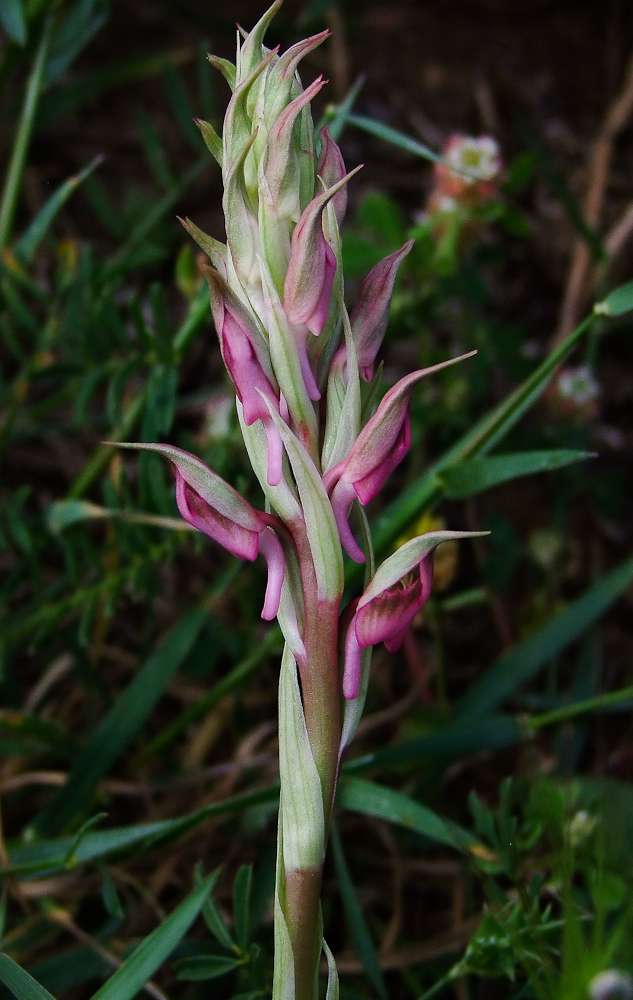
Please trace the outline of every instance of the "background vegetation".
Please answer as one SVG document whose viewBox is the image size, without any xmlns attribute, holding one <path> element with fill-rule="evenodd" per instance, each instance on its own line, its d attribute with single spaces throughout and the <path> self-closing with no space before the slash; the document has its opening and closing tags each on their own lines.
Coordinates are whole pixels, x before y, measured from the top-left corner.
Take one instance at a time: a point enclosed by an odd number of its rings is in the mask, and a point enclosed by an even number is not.
<svg viewBox="0 0 633 1000">
<path fill-rule="evenodd" d="M 339 965 L 342 997 L 596 998 L 631 995 L 626 977 L 612 994 L 595 977 L 609 969 L 633 975 L 631 669 L 631 289 L 609 294 L 631 275 L 632 196 L 633 13 L 626 4 L 549 0 L 446 0 L 440 3 L 288 3 L 275 21 L 275 40 L 285 45 L 328 24 L 335 35 L 306 65 L 304 79 L 323 71 L 331 80 L 322 114 L 339 136 L 348 165 L 367 164 L 352 188 L 344 250 L 350 297 L 370 266 L 413 234 L 417 240 L 398 284 L 384 358 L 386 381 L 457 352 L 480 351 L 467 372 L 448 371 L 414 397 L 412 451 L 384 502 L 370 511 L 377 548 L 384 554 L 408 533 L 437 525 L 493 531 L 488 541 L 439 553 L 435 594 L 396 657 L 377 649 L 366 717 L 347 757 L 326 881 L 325 928 Z M 124 1000 L 143 988 L 155 997 L 257 997 L 270 991 L 276 797 L 276 687 L 281 636 L 260 620 L 262 576 L 181 525 L 167 472 L 156 456 L 123 457 L 102 440 L 168 440 L 195 452 L 257 504 L 191 243 L 174 218 L 181 214 L 222 239 L 220 176 L 192 121 L 199 116 L 219 124 L 228 94 L 205 60 L 207 50 L 231 57 L 235 17 L 250 27 L 262 5 L 82 0 L 2 0 L 0 132 L 6 174 L 0 202 L 0 555 L 1 581 L 0 782 L 4 997 Z M 433 202 L 434 174 L 429 159 L 453 133 L 495 136 L 505 165 L 499 186 L 446 212 Z"/>
</svg>

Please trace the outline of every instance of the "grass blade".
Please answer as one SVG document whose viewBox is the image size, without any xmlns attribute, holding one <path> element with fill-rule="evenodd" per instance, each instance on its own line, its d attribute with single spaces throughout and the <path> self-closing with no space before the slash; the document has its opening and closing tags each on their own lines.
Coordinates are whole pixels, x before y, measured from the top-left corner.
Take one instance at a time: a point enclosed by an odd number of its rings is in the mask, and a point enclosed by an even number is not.
<svg viewBox="0 0 633 1000">
<path fill-rule="evenodd" d="M 0 981 L 5 984 L 18 1000 L 56 1000 L 52 995 L 12 959 L 4 954 L 0 954 Z"/>
<path fill-rule="evenodd" d="M 388 506 L 378 520 L 373 534 L 376 551 L 384 551 L 422 510 L 442 494 L 438 478 L 446 469 L 467 459 L 485 455 L 500 442 L 542 393 L 553 373 L 593 322 L 594 316 L 585 319 L 520 385 L 487 414 L 449 450 L 442 456 L 420 477 L 401 493 L 397 500 Z"/>
<path fill-rule="evenodd" d="M 338 885 L 349 930 L 354 944 L 369 979 L 382 1000 L 388 1000 L 388 994 L 374 945 L 357 896 L 350 875 L 336 823 L 332 823 L 331 832 L 332 853 L 337 873 Z"/>
<path fill-rule="evenodd" d="M 381 818 L 414 831 L 436 842 L 442 843 L 462 851 L 474 842 L 474 837 L 466 830 L 446 821 L 427 807 L 413 799 L 394 790 L 363 779 L 345 776 L 340 785 L 337 797 L 337 803 L 339 807 Z"/>
<path fill-rule="evenodd" d="M 473 721 L 465 720 L 445 727 L 432 734 L 391 746 L 384 747 L 358 758 L 346 762 L 343 766 L 343 774 L 351 774 L 374 767 L 397 768 L 414 765 L 425 760 L 439 758 L 449 761 L 465 755 L 479 752 L 483 750 L 500 749 L 516 745 L 526 737 L 525 731 L 512 715 L 497 714 Z"/>
<path fill-rule="evenodd" d="M 100 724 L 72 768 L 66 783 L 44 812 L 37 819 L 34 825 L 39 832 L 50 834 L 58 832 L 85 809 L 98 783 L 122 751 L 136 735 L 173 676 L 191 650 L 208 614 L 208 608 L 198 607 L 187 614 L 176 624 L 146 661 L 125 691 L 121 695 Z"/>
<path fill-rule="evenodd" d="M 633 685 L 619 690 L 605 693 L 588 698 L 572 702 L 550 711 L 531 717 L 527 724 L 532 731 L 554 724 L 566 721 L 579 715 L 611 708 L 623 711 L 630 711 L 633 704 Z"/>
<path fill-rule="evenodd" d="M 236 938 L 239 947 L 243 952 L 247 948 L 250 935 L 250 908 L 252 881 L 252 865 L 242 865 L 239 869 L 234 882 L 233 897 L 234 904 L 233 915 Z"/>
<path fill-rule="evenodd" d="M 435 163 L 444 163 L 444 158 L 422 143 L 391 127 L 371 118 L 354 114 L 347 114 L 346 123 L 354 126 L 377 138 L 382 140 L 402 150 L 413 154 Z"/>
<path fill-rule="evenodd" d="M 45 22 L 35 60 L 27 85 L 24 102 L 8 168 L 0 206 L 0 250 L 4 249 L 8 243 L 17 203 L 41 89 L 52 30 L 52 15 Z"/>
<path fill-rule="evenodd" d="M 172 840 L 194 828 L 209 817 L 225 815 L 262 804 L 275 802 L 279 793 L 278 785 L 272 785 L 265 788 L 243 793 L 218 802 L 212 803 L 200 810 L 174 819 L 144 823 L 102 831 L 90 831 L 83 835 L 73 850 L 76 838 L 72 836 L 67 836 L 25 844 L 21 843 L 9 849 L 10 868 L 0 868 L 0 875 L 10 874 L 37 875 L 75 867 L 81 864 L 105 858 L 115 854 L 120 855 L 133 850 L 148 849 L 158 843 Z"/>
<path fill-rule="evenodd" d="M 528 681 L 545 665 L 576 639 L 600 617 L 613 602 L 625 592 L 633 580 L 633 556 L 607 574 L 561 612 L 550 619 L 535 633 L 500 657 L 487 672 L 457 704 L 457 713 L 460 718 L 481 716 L 494 710 L 519 687 Z"/>
<path fill-rule="evenodd" d="M 210 875 L 145 939 L 93 996 L 91 1000 L 131 1000 L 169 956 L 186 933 L 200 912 L 212 887 L 214 876 Z"/>
<path fill-rule="evenodd" d="M 348 92 L 341 104 L 337 106 L 332 110 L 327 109 L 314 132 L 318 135 L 322 128 L 328 126 L 331 137 L 335 142 L 338 142 L 348 120 L 353 106 L 364 83 L 364 78 L 361 74 L 356 80 Z"/>
<path fill-rule="evenodd" d="M 24 46 L 27 40 L 27 27 L 21 0 L 4 0 L 0 5 L 0 23 L 10 38 L 19 45 Z"/>
<path fill-rule="evenodd" d="M 550 471 L 593 457 L 593 453 L 585 451 L 567 449 L 563 450 L 544 450 L 498 455 L 485 458 L 470 459 L 445 469 L 438 477 L 443 492 L 449 499 L 462 499 L 515 479 L 541 472 Z"/>
<path fill-rule="evenodd" d="M 14 253 L 25 263 L 30 263 L 38 246 L 47 233 L 56 216 L 62 207 L 74 192 L 102 161 L 103 157 L 97 156 L 82 171 L 66 180 L 48 200 L 26 230 L 14 245 Z"/>
</svg>

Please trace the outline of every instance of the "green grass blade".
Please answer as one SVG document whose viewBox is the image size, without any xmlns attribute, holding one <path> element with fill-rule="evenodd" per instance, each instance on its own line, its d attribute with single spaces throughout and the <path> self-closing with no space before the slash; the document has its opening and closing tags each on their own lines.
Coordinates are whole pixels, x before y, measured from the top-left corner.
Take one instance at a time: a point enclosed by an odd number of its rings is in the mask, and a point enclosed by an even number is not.
<svg viewBox="0 0 633 1000">
<path fill-rule="evenodd" d="M 202 882 L 136 949 L 93 996 L 91 1000 L 131 1000 L 141 989 L 172 952 L 187 932 L 200 912 L 212 886 L 213 874 Z"/>
<path fill-rule="evenodd" d="M 540 396 L 558 365 L 562 362 L 595 319 L 591 316 L 585 319 L 518 387 L 488 413 L 483 416 L 467 434 L 442 456 L 420 477 L 401 493 L 397 500 L 388 506 L 379 518 L 373 534 L 376 551 L 384 551 L 422 510 L 442 494 L 437 477 L 451 466 L 472 458 L 485 455 L 497 445 Z"/>
<path fill-rule="evenodd" d="M 57 214 L 74 192 L 102 161 L 103 157 L 97 156 L 82 171 L 66 180 L 48 200 L 40 210 L 28 228 L 16 242 L 13 249 L 16 255 L 25 263 L 30 263 L 38 246 L 47 233 Z"/>
<path fill-rule="evenodd" d="M 47 750 L 71 759 L 75 758 L 80 751 L 80 744 L 55 723 L 44 718 L 11 709 L 0 709 L 0 737 L 18 741 L 24 744 L 24 752 L 29 752 L 28 747 L 33 746 L 35 752 L 41 752 L 43 748 Z"/>
<path fill-rule="evenodd" d="M 355 947 L 371 983 L 382 1000 L 388 1000 L 388 994 L 374 945 L 350 876 L 341 841 L 336 823 L 332 823 L 331 832 L 332 853 L 337 873 L 338 885 L 348 927 Z"/>
<path fill-rule="evenodd" d="M 606 709 L 615 709 L 629 712 L 633 704 L 633 685 L 628 687 L 612 692 L 608 692 L 588 698 L 572 702 L 550 711 L 531 717 L 527 723 L 530 730 L 535 731 L 546 726 L 566 721 L 579 715 Z"/>
<path fill-rule="evenodd" d="M 273 652 L 283 647 L 283 638 L 278 627 L 273 626 L 267 633 L 263 640 L 253 647 L 252 651 L 202 697 L 183 712 L 169 725 L 143 747 L 135 759 L 135 764 L 140 764 L 170 744 L 179 734 L 205 715 L 227 694 L 233 690 L 240 684 Z"/>
<path fill-rule="evenodd" d="M 0 251 L 5 248 L 9 240 L 18 199 L 37 108 L 42 86 L 43 77 L 52 29 L 52 19 L 50 15 L 45 22 L 32 71 L 28 80 L 19 123 L 10 159 L 0 205 Z"/>
<path fill-rule="evenodd" d="M 563 450 L 543 450 L 499 455 L 483 458 L 470 459 L 447 468 L 438 477 L 440 486 L 444 494 L 451 499 L 462 499 L 515 479 L 541 472 L 550 471 L 593 457 L 593 453 L 585 451 L 565 449 Z"/>
<path fill-rule="evenodd" d="M 134 229 L 126 241 L 109 260 L 106 266 L 106 272 L 108 276 L 119 271 L 134 251 L 145 242 L 153 229 L 168 212 L 172 210 L 185 191 L 198 177 L 207 166 L 207 158 L 203 157 L 194 163 L 155 204 L 152 208 Z"/>
<path fill-rule="evenodd" d="M 242 793 L 221 801 L 212 803 L 200 810 L 174 819 L 138 824 L 101 831 L 88 831 L 76 844 L 72 854 L 76 838 L 68 836 L 28 843 L 21 843 L 9 849 L 10 867 L 6 870 L 0 867 L 0 875 L 12 874 L 37 875 L 75 867 L 79 865 L 108 857 L 151 847 L 160 842 L 170 841 L 194 828 L 209 817 L 225 815 L 262 804 L 275 802 L 279 793 L 278 785 L 271 785 L 264 788 Z"/>
<path fill-rule="evenodd" d="M 252 882 L 252 865 L 241 865 L 235 879 L 233 893 L 233 917 L 236 937 L 239 948 L 244 952 L 247 948 L 250 935 L 250 909 Z"/>
<path fill-rule="evenodd" d="M 507 714 L 497 714 L 473 721 L 466 720 L 445 727 L 426 736 L 385 747 L 344 763 L 343 774 L 350 774 L 376 767 L 393 768 L 412 767 L 426 760 L 438 758 L 449 761 L 468 754 L 514 746 L 526 738 L 526 733 L 514 716 Z"/>
<path fill-rule="evenodd" d="M 519 687 L 527 682 L 545 665 L 586 631 L 630 585 L 633 580 L 633 556 L 591 586 L 591 587 L 561 612 L 553 617 L 532 635 L 515 647 L 502 655 L 485 674 L 457 704 L 457 713 L 460 718 L 481 716 L 494 710 Z"/>
<path fill-rule="evenodd" d="M 377 138 L 382 140 L 404 151 L 408 152 L 435 163 L 444 163 L 443 158 L 429 147 L 399 131 L 374 119 L 354 114 L 347 114 L 346 123 L 354 126 Z"/>
<path fill-rule="evenodd" d="M 337 796 L 338 807 L 381 818 L 414 831 L 433 841 L 447 845 L 462 851 L 475 841 L 468 831 L 446 821 L 427 807 L 407 796 L 384 786 L 355 777 L 345 777 L 341 782 Z"/>
<path fill-rule="evenodd" d="M 147 660 L 100 724 L 72 768 L 66 783 L 44 812 L 38 817 L 34 825 L 38 832 L 52 834 L 62 830 L 68 823 L 85 810 L 98 783 L 123 750 L 137 734 L 167 685 L 190 651 L 208 614 L 208 609 L 199 606 L 187 614 L 174 626 Z"/>
<path fill-rule="evenodd" d="M 335 142 L 338 142 L 344 130 L 353 106 L 364 83 L 364 78 L 361 74 L 356 80 L 348 92 L 341 104 L 332 109 L 326 109 L 322 118 L 319 122 L 315 130 L 316 135 L 321 131 L 323 127 L 328 127 L 332 138 Z"/>
<path fill-rule="evenodd" d="M 25 46 L 27 39 L 27 27 L 21 0 L 3 0 L 0 4 L 0 23 L 10 38 L 15 42 L 21 46 Z"/>
<path fill-rule="evenodd" d="M 243 964 L 243 959 L 235 957 L 221 956 L 193 956 L 180 959 L 174 963 L 174 968 L 179 979 L 190 981 L 204 981 L 225 975 Z"/>
<path fill-rule="evenodd" d="M 52 995 L 12 959 L 4 954 L 0 954 L 0 981 L 5 984 L 18 1000 L 56 1000 Z"/>
<path fill-rule="evenodd" d="M 182 77 L 172 63 L 167 63 L 164 69 L 164 78 L 168 99 L 174 115 L 183 135 L 197 154 L 200 149 L 200 136 L 194 121 L 196 116 L 188 97 Z"/>
</svg>

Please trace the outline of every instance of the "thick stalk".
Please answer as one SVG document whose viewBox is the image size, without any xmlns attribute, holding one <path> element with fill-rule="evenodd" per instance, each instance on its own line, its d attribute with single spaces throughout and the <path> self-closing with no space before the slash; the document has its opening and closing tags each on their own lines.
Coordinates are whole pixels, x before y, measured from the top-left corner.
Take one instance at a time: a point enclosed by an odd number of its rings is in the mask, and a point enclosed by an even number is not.
<svg viewBox="0 0 633 1000">
<path fill-rule="evenodd" d="M 338 674 L 338 619 L 340 599 L 324 601 L 318 599 L 316 576 L 306 537 L 299 539 L 295 536 L 300 561 L 305 607 L 304 643 L 307 655 L 299 663 L 303 706 L 309 741 L 322 788 L 326 841 L 330 822 L 338 774 L 339 750 L 341 732 L 340 713 L 340 686 Z M 320 899 L 322 875 L 322 865 L 306 868 L 285 870 L 285 918 L 293 948 L 296 1000 L 316 1000 L 317 970 L 321 947 L 320 934 Z"/>
<path fill-rule="evenodd" d="M 295 979 L 295 993 L 294 1000 L 317 1000 L 317 978 L 321 944 L 319 937 L 322 866 L 285 872 L 285 916 L 293 951 Z"/>
<path fill-rule="evenodd" d="M 310 744 L 322 786 L 326 833 L 329 825 L 338 774 L 338 761 L 341 732 L 340 709 L 340 687 L 338 665 L 338 622 L 340 598 L 325 600 L 318 598 L 316 577 L 307 538 L 298 539 L 294 533 L 300 562 L 304 599 L 305 618 L 304 643 L 306 653 L 305 662 L 299 661 L 304 712 Z"/>
</svg>

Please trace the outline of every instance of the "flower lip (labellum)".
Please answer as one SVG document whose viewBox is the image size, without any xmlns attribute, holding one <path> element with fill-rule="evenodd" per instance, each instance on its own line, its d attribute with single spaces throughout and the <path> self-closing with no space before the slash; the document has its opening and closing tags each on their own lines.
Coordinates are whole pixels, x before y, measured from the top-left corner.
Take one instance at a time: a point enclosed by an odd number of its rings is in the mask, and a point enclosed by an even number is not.
<svg viewBox="0 0 633 1000">
<path fill-rule="evenodd" d="M 285 561 L 282 546 L 274 531 L 282 529 L 281 521 L 274 516 L 255 509 L 231 486 L 209 468 L 196 456 L 171 445 L 135 443 L 120 443 L 117 447 L 154 452 L 168 459 L 172 465 L 176 481 L 176 502 L 181 516 L 196 528 L 215 540 L 236 557 L 253 562 L 260 553 L 268 564 L 268 581 L 262 617 L 270 621 L 276 616 L 285 572 Z"/>
</svg>

